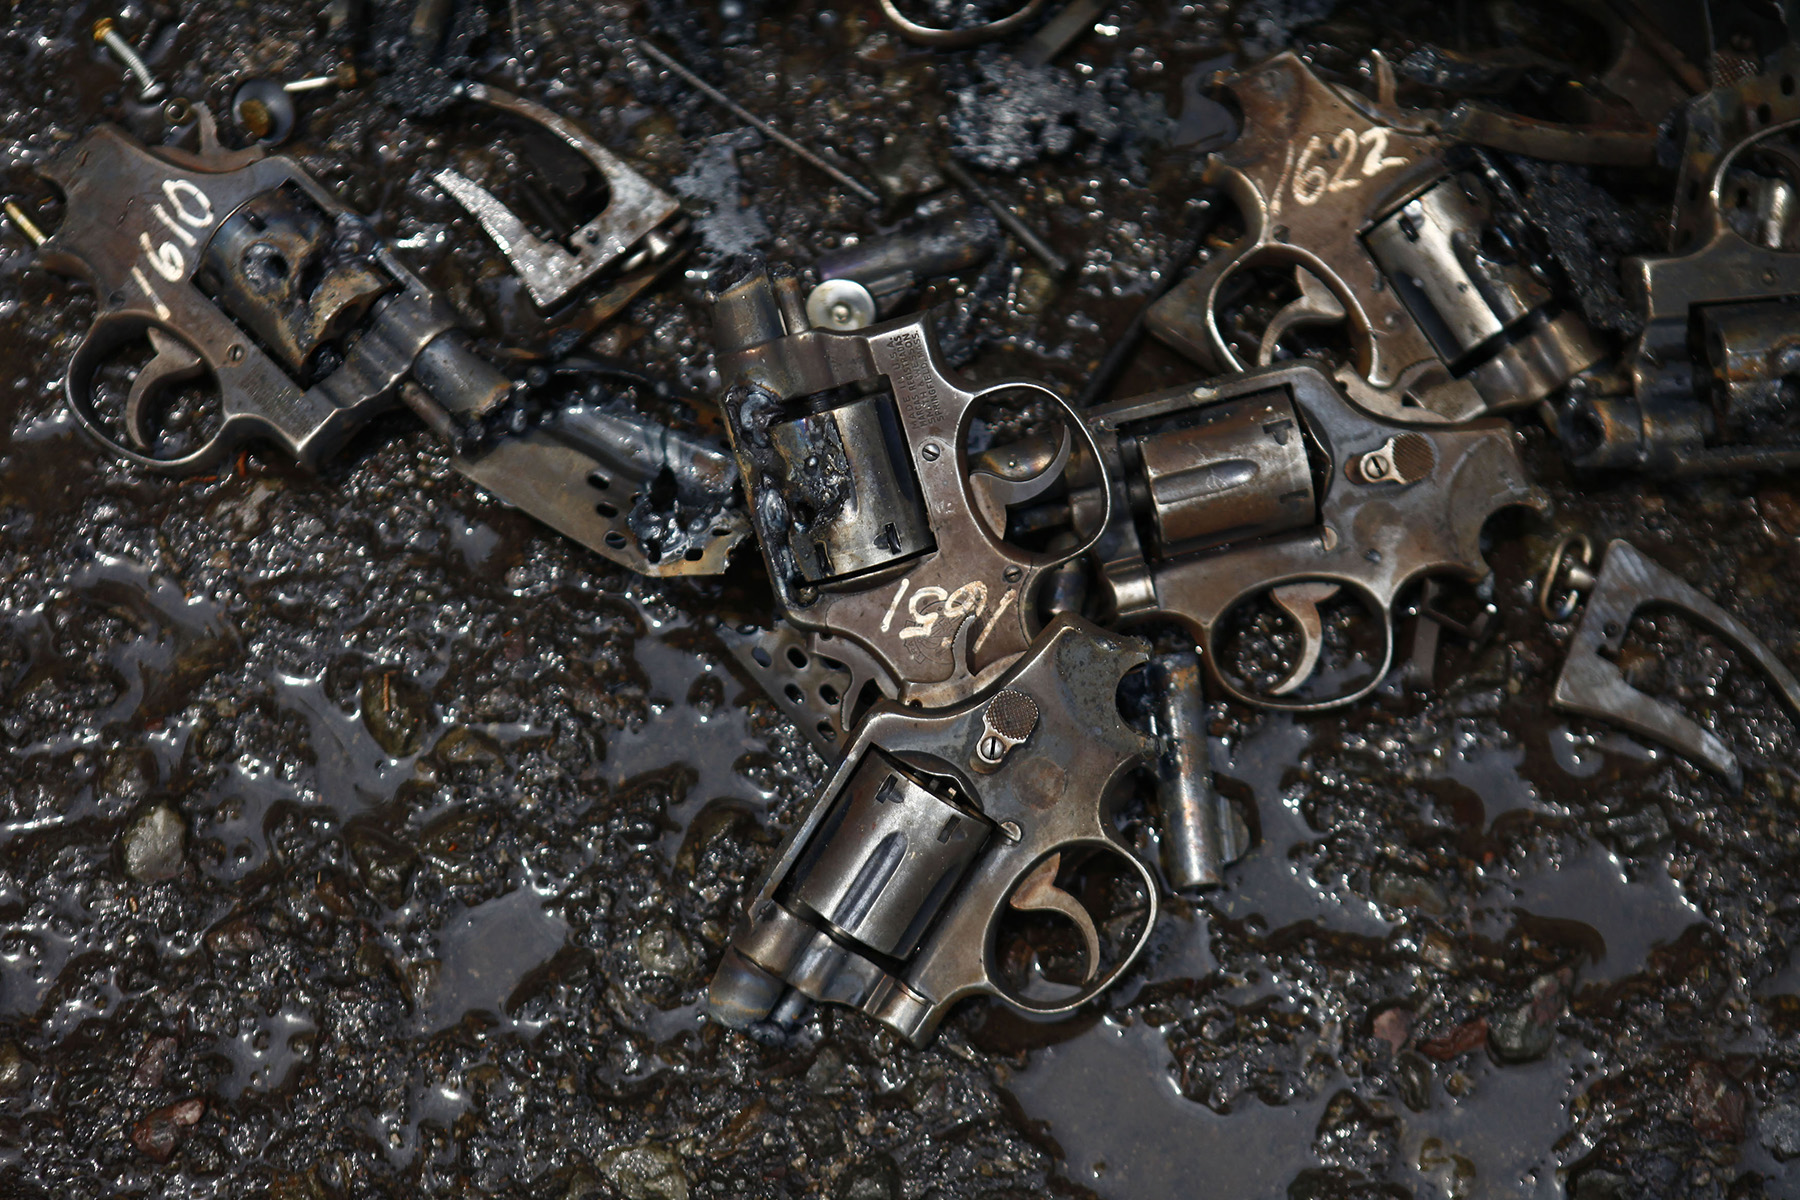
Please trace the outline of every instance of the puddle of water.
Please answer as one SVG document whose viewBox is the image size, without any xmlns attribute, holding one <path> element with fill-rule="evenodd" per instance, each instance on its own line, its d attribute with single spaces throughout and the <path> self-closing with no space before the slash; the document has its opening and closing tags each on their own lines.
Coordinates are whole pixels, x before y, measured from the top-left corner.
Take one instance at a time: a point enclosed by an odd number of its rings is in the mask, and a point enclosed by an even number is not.
<svg viewBox="0 0 1800 1200">
<path fill-rule="evenodd" d="M 459 1079 L 451 1083 L 408 1086 L 404 1121 L 392 1126 L 375 1118 L 368 1126 L 378 1144 L 384 1147 L 390 1164 L 399 1166 L 419 1163 L 421 1149 L 421 1126 L 429 1122 L 446 1131 L 470 1108 L 472 1096 Z"/>
<path fill-rule="evenodd" d="M 292 1067 L 304 1058 L 297 1044 L 305 1035 L 313 1033 L 318 1027 L 309 1011 L 288 1004 L 271 1018 L 239 1033 L 237 1037 L 223 1041 L 220 1048 L 233 1063 L 233 1074 L 216 1085 L 222 1095 L 235 1099 L 247 1089 L 268 1092 L 279 1089 Z"/>
<path fill-rule="evenodd" d="M 276 673 L 273 677 L 283 706 L 302 714 L 309 726 L 308 742 L 314 753 L 313 781 L 321 801 L 343 814 L 351 814 L 394 793 L 401 783 L 412 776 L 416 755 L 401 760 L 390 760 L 368 730 L 359 713 L 345 713 L 325 694 L 323 677 L 294 677 Z"/>
<path fill-rule="evenodd" d="M 1419 1173 L 1421 1185 L 1435 1178 L 1441 1188 L 1446 1157 L 1459 1155 L 1474 1166 L 1474 1177 L 1466 1181 L 1467 1195 L 1563 1200 L 1565 1192 L 1556 1172 L 1587 1151 L 1585 1144 L 1566 1147 L 1560 1154 L 1553 1148 L 1569 1129 L 1569 1105 L 1590 1085 L 1596 1070 L 1591 1054 L 1577 1049 L 1571 1057 L 1551 1057 L 1529 1064 L 1499 1067 L 1478 1058 L 1465 1068 L 1473 1084 L 1461 1099 L 1450 1098 L 1439 1086 L 1432 1089 L 1432 1107 L 1422 1114 L 1401 1113 L 1404 1126 L 1402 1160 Z"/>
<path fill-rule="evenodd" d="M 1293 847 L 1317 840 L 1318 833 L 1305 822 L 1297 803 L 1290 803 L 1282 796 L 1281 781 L 1287 769 L 1298 762 L 1312 740 L 1312 731 L 1285 713 L 1274 713 L 1221 760 L 1215 743 L 1215 770 L 1252 788 L 1262 829 L 1260 839 L 1243 860 L 1228 870 L 1226 885 L 1212 900 L 1217 910 L 1236 919 L 1259 914 L 1271 930 L 1309 919 L 1325 928 L 1375 936 L 1384 936 L 1390 927 L 1373 905 L 1359 899 L 1342 897 L 1319 887 L 1307 874 L 1295 870 L 1288 856 Z"/>
<path fill-rule="evenodd" d="M 1277 1109 L 1250 1098 L 1225 1117 L 1181 1097 L 1171 1073 L 1172 1061 L 1161 1032 L 1153 1026 L 1102 1021 L 1085 1035 L 1033 1054 L 1030 1067 L 1014 1076 L 1008 1086 L 1028 1116 L 1046 1121 L 1065 1154 L 1069 1177 L 1110 1200 L 1216 1194 L 1239 1200 L 1279 1200 L 1298 1169 L 1313 1161 L 1310 1147 L 1326 1098 Z"/>
<path fill-rule="evenodd" d="M 24 1016 L 37 1010 L 63 967 L 79 948 L 76 938 L 56 933 L 53 920 L 12 923 L 4 942 L 0 942 L 0 1017 Z"/>
<path fill-rule="evenodd" d="M 710 674 L 720 678 L 728 697 L 739 689 L 724 667 L 703 661 L 696 653 L 669 645 L 664 636 L 641 638 L 633 649 L 637 662 L 652 685 L 649 716 L 638 727 L 623 729 L 608 736 L 605 769 L 614 787 L 636 775 L 678 762 L 697 774 L 683 801 L 666 814 L 677 828 L 663 837 L 664 856 L 673 859 L 688 823 L 709 800 L 726 797 L 767 799 L 765 793 L 735 769 L 743 755 L 766 744 L 750 730 L 748 709 L 726 702 L 704 715 L 685 700 L 697 679 Z"/>
<path fill-rule="evenodd" d="M 1511 880 L 1501 879 L 1481 899 L 1489 914 L 1490 935 L 1499 936 L 1514 922 L 1510 910 L 1517 907 L 1537 916 L 1579 921 L 1597 930 L 1606 948 L 1599 962 L 1582 967 L 1584 980 L 1619 980 L 1642 970 L 1653 946 L 1674 941 L 1687 927 L 1704 919 L 1700 911 L 1688 902 L 1663 862 L 1646 865 L 1636 880 L 1628 878 L 1624 864 L 1601 846 L 1589 845 L 1559 868 L 1542 870 Z"/>
<path fill-rule="evenodd" d="M 643 772 L 659 769 L 679 760 L 699 774 L 689 797 L 713 798 L 743 793 L 750 783 L 735 771 L 735 764 L 745 751 L 762 743 L 751 731 L 747 709 L 722 702 L 706 717 L 684 701 L 696 681 L 707 674 L 719 676 L 728 696 L 739 688 L 724 668 L 704 661 L 694 652 L 669 645 L 661 636 L 640 639 L 634 647 L 635 658 L 651 685 L 649 717 L 638 728 L 623 730 L 608 737 L 606 767 L 615 784 Z"/>
<path fill-rule="evenodd" d="M 708 1006 L 704 1000 L 697 1000 L 691 1003 L 664 1010 L 652 1009 L 645 1024 L 645 1031 L 654 1042 L 660 1045 L 685 1032 L 696 1032 L 700 1030 L 703 1017 L 707 1014 Z"/>
<path fill-rule="evenodd" d="M 1607 753 L 1616 754 L 1639 762 L 1657 762 L 1665 755 L 1659 748 L 1641 743 L 1618 731 L 1604 731 L 1581 735 L 1575 734 L 1567 724 L 1551 728 L 1546 735 L 1554 760 L 1562 770 L 1578 778 L 1586 778 L 1597 774 L 1605 765 Z"/>
<path fill-rule="evenodd" d="M 422 1007 L 420 1032 L 445 1028 L 473 1009 L 502 1014 L 505 1001 L 524 976 L 554 955 L 565 943 L 570 929 L 561 916 L 545 911 L 542 895 L 523 888 L 465 911 L 447 924 L 437 938 L 441 973 Z"/>
<path fill-rule="evenodd" d="M 134 559 L 100 555 L 68 573 L 65 590 L 72 595 L 95 592 L 94 601 L 104 604 L 108 595 L 129 596 L 132 616 L 148 627 L 144 633 L 110 644 L 103 650 L 108 664 L 125 684 L 117 700 L 80 722 L 52 736 L 19 748 L 15 753 L 22 757 L 59 753 L 95 742 L 106 727 L 135 720 L 151 683 L 170 673 L 182 653 L 201 640 L 220 635 L 222 610 L 202 595 L 188 596 L 176 582 L 151 566 Z"/>
<path fill-rule="evenodd" d="M 1197 63 L 1183 79 L 1181 107 L 1170 138 L 1171 145 L 1179 147 L 1193 147 L 1196 153 L 1217 150 L 1234 141 L 1238 133 L 1237 122 L 1229 109 L 1206 95 L 1213 75 L 1233 65 L 1234 55 L 1222 55 Z"/>
<path fill-rule="evenodd" d="M 1511 809 L 1540 807 L 1537 792 L 1517 770 L 1527 757 L 1524 747 L 1486 747 L 1476 744 L 1459 749 L 1445 761 L 1445 776 L 1473 791 L 1481 800 L 1487 812 L 1496 814 Z"/>
<path fill-rule="evenodd" d="M 462 556 L 466 564 L 472 568 L 477 568 L 484 564 L 500 541 L 500 533 L 485 523 L 468 521 L 463 515 L 445 508 L 445 528 L 451 548 Z"/>
</svg>

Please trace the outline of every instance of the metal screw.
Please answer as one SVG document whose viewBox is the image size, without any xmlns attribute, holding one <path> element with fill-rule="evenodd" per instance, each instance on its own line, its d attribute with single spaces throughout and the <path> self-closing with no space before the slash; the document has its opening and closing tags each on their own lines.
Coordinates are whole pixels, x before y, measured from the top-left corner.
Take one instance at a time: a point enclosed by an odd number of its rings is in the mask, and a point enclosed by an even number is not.
<svg viewBox="0 0 1800 1200">
<path fill-rule="evenodd" d="M 285 83 L 281 86 L 288 94 L 297 94 L 334 87 L 343 88 L 355 87 L 358 78 L 354 64 L 343 63 L 330 74 L 315 76 Z"/>
<path fill-rule="evenodd" d="M 1008 582 L 1017 582 L 1022 576 L 1022 569 L 1016 565 L 1007 567 L 1003 573 L 1003 578 Z"/>
<path fill-rule="evenodd" d="M 928 462 L 936 462 L 940 456 L 941 451 L 939 446 L 936 443 L 928 442 L 921 447 L 920 453 L 922 458 Z"/>
<path fill-rule="evenodd" d="M 1004 758 L 1006 751 L 1006 745 L 998 736 L 990 735 L 981 740 L 978 748 L 978 752 L 982 760 L 989 763 L 998 763 Z"/>
<path fill-rule="evenodd" d="M 4 211 L 25 236 L 32 241 L 35 246 L 41 246 L 47 240 L 46 236 L 31 217 L 16 202 L 9 200 L 4 203 Z"/>
<path fill-rule="evenodd" d="M 1373 483 L 1387 480 L 1395 474 L 1395 466 L 1388 447 L 1365 453 L 1360 460 L 1360 470 L 1364 481 Z"/>
<path fill-rule="evenodd" d="M 139 84 L 139 100 L 146 101 L 157 99 L 166 91 L 166 85 L 156 79 L 154 75 L 132 45 L 118 33 L 112 18 L 102 18 L 94 24 L 93 35 L 95 41 L 105 46 Z"/>
</svg>

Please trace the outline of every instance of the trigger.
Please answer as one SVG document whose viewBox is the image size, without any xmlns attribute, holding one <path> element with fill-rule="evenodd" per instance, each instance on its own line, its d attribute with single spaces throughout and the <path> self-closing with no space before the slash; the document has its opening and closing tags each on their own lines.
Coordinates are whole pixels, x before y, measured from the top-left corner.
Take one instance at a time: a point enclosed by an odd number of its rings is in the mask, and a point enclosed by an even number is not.
<svg viewBox="0 0 1800 1200">
<path fill-rule="evenodd" d="M 1015 476 L 1011 471 L 1003 474 L 1000 470 L 978 469 L 970 474 L 970 486 L 977 511 L 989 529 L 995 531 L 996 537 L 1004 537 L 1007 507 L 1029 501 L 1044 493 L 1060 476 L 1072 453 L 1073 437 L 1067 426 L 1061 426 L 1059 443 L 1042 467 L 1032 463 L 1008 463 L 1014 470 L 1029 469 L 1029 474 Z"/>
<path fill-rule="evenodd" d="M 1092 981 L 1099 967 L 1100 951 L 1098 932 L 1089 914 L 1075 897 L 1055 885 L 1055 879 L 1060 867 L 1060 851 L 1050 856 L 1027 876 L 1012 896 L 1009 906 L 1020 911 L 1050 911 L 1058 913 L 1073 921 L 1084 938 L 1087 967 L 1082 981 L 1084 985 Z"/>
<path fill-rule="evenodd" d="M 1269 691 L 1271 695 L 1285 695 L 1297 689 L 1313 674 L 1322 650 L 1322 618 L 1317 606 L 1337 594 L 1340 585 L 1326 582 L 1307 582 L 1276 587 L 1269 593 L 1274 602 L 1295 621 L 1303 639 L 1300 658 L 1292 672 Z"/>
<path fill-rule="evenodd" d="M 1296 266 L 1295 273 L 1300 295 L 1277 311 L 1264 329 L 1258 351 L 1258 366 L 1270 366 L 1279 341 L 1290 329 L 1298 326 L 1336 323 L 1346 319 L 1345 309 L 1334 293 L 1316 275 L 1302 267 Z"/>
<path fill-rule="evenodd" d="M 125 429 L 133 442 L 144 453 L 152 450 L 152 432 L 149 425 L 149 406 L 167 384 L 187 381 L 204 374 L 203 360 L 180 340 L 155 327 L 147 329 L 147 337 L 156 355 L 138 373 L 129 391 L 124 416 Z"/>
</svg>

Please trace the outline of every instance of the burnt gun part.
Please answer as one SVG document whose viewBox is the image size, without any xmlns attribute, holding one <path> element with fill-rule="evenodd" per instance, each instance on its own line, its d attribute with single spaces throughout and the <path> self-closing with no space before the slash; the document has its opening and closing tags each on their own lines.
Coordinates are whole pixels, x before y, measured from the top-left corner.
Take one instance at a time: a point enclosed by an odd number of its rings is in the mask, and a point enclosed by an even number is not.
<svg viewBox="0 0 1800 1200">
<path fill-rule="evenodd" d="M 1288 328 L 1342 323 L 1349 333 L 1352 355 L 1337 375 L 1358 405 L 1385 419 L 1415 423 L 1455 423 L 1539 401 L 1603 356 L 1577 315 L 1559 310 L 1525 249 L 1496 218 L 1497 198 L 1479 170 L 1453 170 L 1430 113 L 1401 111 L 1392 104 L 1393 77 L 1381 60 L 1382 102 L 1327 83 L 1290 51 L 1225 81 L 1244 112 L 1244 133 L 1230 149 L 1209 158 L 1204 182 L 1223 191 L 1240 210 L 1246 233 L 1234 244 L 1213 256 L 1149 309 L 1151 333 L 1214 372 L 1270 365 Z M 1255 364 L 1243 360 L 1228 342 L 1221 310 L 1239 271 L 1270 268 L 1292 272 L 1300 295 L 1275 315 L 1261 335 Z"/>
<path fill-rule="evenodd" d="M 981 263 L 992 255 L 999 241 L 999 224 L 985 211 L 973 210 L 929 218 L 891 235 L 868 239 L 821 256 L 814 266 L 821 281 L 848 280 L 863 286 L 875 304 L 875 316 L 890 317 L 904 300 L 930 279 L 952 275 Z"/>
<path fill-rule="evenodd" d="M 1719 171 L 1720 161 L 1761 131 L 1800 120 L 1800 91 L 1792 85 L 1800 75 L 1800 46 L 1789 40 L 1768 57 L 1763 69 L 1717 81 L 1717 85 L 1695 97 L 1680 114 L 1681 156 L 1668 226 L 1669 250 L 1678 253 L 1710 238 L 1714 216 L 1704 199 Z"/>
<path fill-rule="evenodd" d="M 603 407 L 582 404 L 556 410 L 524 430 L 460 453 L 452 461 L 465 475 L 568 536 L 643 576 L 710 575 L 725 571 L 731 552 L 751 531 L 738 494 L 738 467 L 728 450 L 703 438 L 680 432 L 621 405 Z"/>
<path fill-rule="evenodd" d="M 1157 655 L 1150 662 L 1148 684 L 1154 697 L 1153 726 L 1162 746 L 1157 765 L 1157 791 L 1164 876 L 1173 891 L 1185 892 L 1215 887 L 1224 882 L 1223 869 L 1246 853 L 1250 837 L 1241 817 L 1213 786 L 1212 769 L 1207 750 L 1207 715 L 1200 658 L 1193 651 Z"/>
<path fill-rule="evenodd" d="M 1593 165 L 1649 167 L 1656 163 L 1659 127 L 1671 109 L 1705 86 L 1704 78 L 1633 4 L 1583 1 L 1567 7 L 1601 25 L 1611 46 L 1610 63 L 1596 73 L 1516 45 L 1467 54 L 1427 44 L 1412 52 L 1399 65 L 1400 73 L 1425 84 L 1467 97 L 1511 93 L 1529 77 L 1531 90 L 1541 101 L 1549 90 L 1554 120 L 1526 116 L 1481 99 L 1462 99 L 1441 116 L 1441 129 L 1448 138 L 1542 160 Z"/>
<path fill-rule="evenodd" d="M 812 639 L 784 622 L 776 621 L 769 627 L 719 625 L 714 631 L 726 648 L 808 740 L 820 757 L 830 761 L 841 751 L 845 740 L 843 718 L 846 697 L 855 695 L 854 676 L 848 665 L 818 650 Z"/>
<path fill-rule="evenodd" d="M 891 0 L 880 0 L 882 10 L 903 37 L 918 44 L 945 49 L 965 48 L 1005 35 L 1025 26 L 1046 7 L 1047 0 L 1028 0 L 1003 17 L 974 26 L 948 29 L 922 25 L 906 17 Z"/>
<path fill-rule="evenodd" d="M 287 158 L 219 151 L 209 114 L 202 121 L 203 154 L 152 153 L 113 127 L 101 127 L 43 170 L 64 193 L 67 213 L 62 225 L 41 247 L 45 265 L 87 278 L 95 286 L 101 309 L 67 372 L 67 399 L 79 425 L 114 453 L 140 466 L 171 474 L 207 469 L 252 438 L 271 439 L 304 465 L 314 467 L 392 400 L 403 381 L 414 379 L 440 409 L 470 419 L 496 408 L 511 393 L 511 382 L 467 348 L 447 305 L 406 268 L 364 223 Z M 203 445 L 172 459 L 153 454 L 152 419 L 167 386 L 209 374 L 221 397 L 218 429 Z M 158 354 L 133 383 L 125 424 L 130 446 L 112 439 L 96 406 L 96 372 L 121 346 L 148 339 Z M 358 337 L 337 342 L 354 323 Z"/>
<path fill-rule="evenodd" d="M 183 474 L 209 469 L 250 439 L 269 439 L 307 468 L 314 468 L 399 397 L 453 448 L 455 465 L 491 491 L 611 559 L 648 575 L 716 573 L 749 526 L 734 502 L 735 465 L 722 451 L 618 413 L 573 410 L 490 445 L 474 434 L 514 396 L 515 384 L 470 348 L 447 303 L 404 266 L 361 217 L 346 208 L 290 160 L 254 149 L 229 153 L 219 149 L 210 115 L 200 112 L 202 154 L 149 150 L 104 126 L 44 169 L 66 196 L 67 217 L 39 249 L 47 266 L 89 279 L 100 297 L 100 313 L 67 370 L 67 400 L 79 424 L 111 452 L 149 470 Z M 218 427 L 204 444 L 173 457 L 158 457 L 155 422 L 168 389 L 208 377 L 218 389 Z M 97 402 L 97 374 L 117 353 L 147 341 L 154 355 L 131 381 L 123 422 L 129 445 L 112 438 Z M 622 483 L 609 498 L 599 481 Z"/>
<path fill-rule="evenodd" d="M 1664 477 L 1800 467 L 1800 427 L 1795 420 L 1795 385 L 1800 376 L 1800 266 L 1793 225 L 1800 202 L 1800 152 L 1792 143 L 1800 128 L 1799 116 L 1752 134 L 1715 157 L 1690 144 L 1689 159 L 1711 161 L 1711 171 L 1678 235 L 1695 239 L 1686 253 L 1631 259 L 1626 265 L 1626 286 L 1644 315 L 1644 328 L 1627 356 L 1623 376 L 1630 394 L 1584 395 L 1571 400 L 1560 410 L 1559 431 L 1573 463 L 1584 468 L 1633 469 Z"/>
<path fill-rule="evenodd" d="M 785 619 L 813 635 L 838 639 L 832 657 L 855 658 L 888 696 L 930 705 L 953 704 L 978 690 L 1024 651 L 1037 627 L 1035 597 L 1044 572 L 1082 553 L 1080 544 L 1056 552 L 1027 550 L 1006 540 L 1006 513 L 1042 494 L 1060 478 L 1075 441 L 1089 436 L 1064 400 L 1039 384 L 1015 380 L 974 391 L 946 372 L 927 318 L 910 317 L 847 333 L 811 328 L 797 280 L 757 271 L 720 294 L 714 311 L 719 368 L 726 390 L 722 406 L 750 499 L 750 511 Z M 968 448 L 971 421 L 980 406 L 1005 394 L 1046 400 L 1065 425 L 1059 452 L 1008 464 L 971 458 Z"/>
<path fill-rule="evenodd" d="M 1482 525 L 1505 507 L 1548 505 L 1524 472 L 1511 426 L 1495 419 L 1452 428 L 1410 427 L 1372 417 L 1350 404 L 1331 379 L 1315 366 L 1297 365 L 1246 373 L 1213 385 L 1169 390 L 1091 410 L 1088 418 L 1115 490 L 1114 514 L 1092 554 L 1102 611 L 1121 621 L 1170 618 L 1192 630 L 1219 682 L 1237 699 L 1271 708 L 1318 709 L 1348 702 L 1376 685 L 1392 659 L 1395 598 L 1413 580 L 1440 573 L 1477 581 L 1488 573 L 1479 547 Z M 1233 678 L 1220 666 L 1218 641 L 1227 615 L 1264 593 L 1287 614 L 1300 634 L 1300 652 L 1286 677 L 1263 692 Z M 1356 601 L 1379 621 L 1382 650 L 1367 681 L 1341 695 L 1307 700 L 1298 695 L 1314 673 L 1322 648 L 1321 604 L 1341 596 Z M 1070 498 L 1076 526 L 1088 529 L 1100 510 L 1097 484 L 1083 479 Z"/>
<path fill-rule="evenodd" d="M 533 300 L 540 308 L 553 308 L 581 286 L 609 269 L 622 274 L 672 256 L 685 223 L 677 202 L 615 156 L 578 125 L 535 103 L 491 86 L 469 85 L 461 93 L 468 99 L 540 127 L 577 154 L 604 182 L 608 201 L 602 211 L 570 234 L 564 246 L 537 236 L 522 219 L 487 190 L 450 168 L 434 175 L 435 182 L 479 222 L 511 264 Z M 646 274 L 638 287 L 647 286 L 653 276 Z"/>
<path fill-rule="evenodd" d="M 992 688 L 952 708 L 926 714 L 883 703 L 864 720 L 825 786 L 786 840 L 739 923 L 710 985 L 709 1008 L 725 1025 L 748 1027 L 815 1001 L 857 1007 L 918 1045 L 928 1040 L 951 1006 L 969 995 L 993 995 L 1033 1015 L 1070 1012 L 1112 984 L 1141 952 L 1155 920 L 1155 879 L 1118 839 L 1111 815 L 1131 769 L 1148 759 L 1154 744 L 1121 719 L 1116 696 L 1123 676 L 1147 658 L 1141 644 L 1105 632 L 1075 617 L 1055 620 Z M 1029 994 L 1008 981 L 998 961 L 999 926 L 1010 910 L 1055 912 L 1075 926 L 1086 960 L 1083 982 L 1054 995 Z M 1092 854 L 1119 860 L 1145 897 L 1141 928 L 1123 935 L 1119 953 L 1107 956 L 1096 917 L 1056 881 L 1065 865 Z"/>
<path fill-rule="evenodd" d="M 1764 672 L 1793 713 L 1800 716 L 1800 681 L 1741 621 L 1624 540 L 1610 541 L 1597 576 L 1591 570 L 1591 553 L 1572 554 L 1575 543 L 1592 552 L 1586 537 L 1559 545 L 1540 588 L 1540 602 L 1549 616 L 1566 620 L 1583 592 L 1585 604 L 1552 695 L 1552 703 L 1561 710 L 1613 723 L 1667 746 L 1723 775 L 1735 787 L 1742 787 L 1742 770 L 1736 755 L 1721 739 L 1669 705 L 1631 687 L 1617 661 L 1635 613 L 1650 608 L 1674 609 L 1714 631 Z"/>
</svg>

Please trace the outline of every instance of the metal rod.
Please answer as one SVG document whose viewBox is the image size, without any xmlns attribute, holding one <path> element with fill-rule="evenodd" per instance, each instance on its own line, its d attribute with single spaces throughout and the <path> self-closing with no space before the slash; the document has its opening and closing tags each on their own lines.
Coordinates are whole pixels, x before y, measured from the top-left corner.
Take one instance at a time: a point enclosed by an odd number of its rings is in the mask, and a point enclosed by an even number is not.
<svg viewBox="0 0 1800 1200">
<path fill-rule="evenodd" d="M 1043 66 L 1060 54 L 1070 43 L 1090 30 L 1111 0 L 1074 0 L 1065 9 L 1049 21 L 1029 39 L 1016 56 L 1020 63 L 1029 67 Z"/>
<path fill-rule="evenodd" d="M 633 40 L 627 43 L 680 77 L 697 91 L 755 128 L 811 165 L 830 176 L 848 190 L 872 204 L 881 203 L 879 194 L 755 114 L 750 112 L 723 92 L 707 83 L 685 66 L 649 42 Z"/>
<path fill-rule="evenodd" d="M 1144 335 L 1148 312 L 1154 303 L 1172 289 L 1197 254 L 1206 237 L 1222 218 L 1217 193 L 1208 191 L 1201 201 L 1201 206 L 1185 235 L 1161 266 L 1155 283 L 1124 332 L 1117 338 L 1097 369 L 1090 377 L 1076 401 L 1077 409 L 1093 407 L 1108 395 L 1126 368 L 1135 357 Z"/>
<path fill-rule="evenodd" d="M 981 203 L 988 208 L 1006 229 L 1059 277 L 1066 274 L 1070 268 L 1070 262 L 1054 251 L 1009 208 L 968 174 L 966 170 L 952 159 L 946 158 L 943 163 L 946 171 Z"/>
<path fill-rule="evenodd" d="M 8 200 L 4 204 L 4 212 L 35 246 L 42 246 L 48 238 L 34 220 L 14 201 Z"/>
<path fill-rule="evenodd" d="M 1660 29 L 1636 0 L 1609 0 L 1610 7 L 1636 31 L 1647 46 L 1670 70 L 1687 90 L 1697 95 L 1710 89 L 1707 79 Z M 1710 9 L 1706 17 L 1709 42 L 1711 37 L 1710 26 Z"/>
<path fill-rule="evenodd" d="M 94 24 L 93 35 L 95 41 L 105 45 L 135 79 L 139 86 L 139 100 L 152 101 L 162 95 L 166 88 L 155 76 L 133 46 L 118 33 L 112 18 L 102 18 Z"/>
<path fill-rule="evenodd" d="M 1164 746 L 1157 770 L 1163 857 L 1168 882 L 1175 891 L 1184 892 L 1216 886 L 1223 881 L 1223 867 L 1237 856 L 1223 801 L 1214 788 L 1207 746 L 1206 709 L 1201 680 L 1202 668 L 1196 652 L 1157 655 L 1150 663 L 1151 677 L 1158 689 L 1156 727 Z"/>
</svg>

